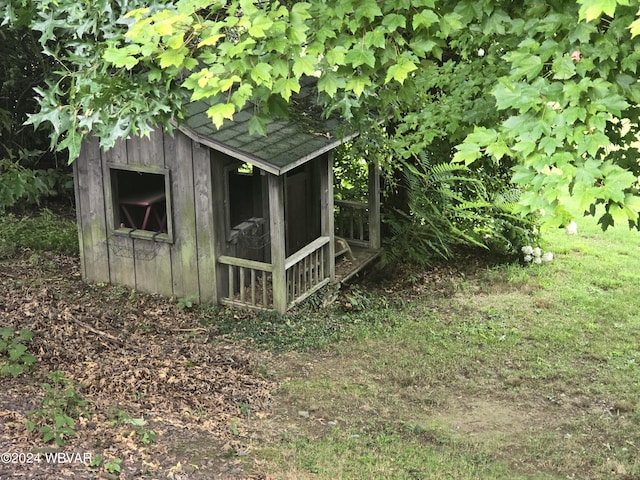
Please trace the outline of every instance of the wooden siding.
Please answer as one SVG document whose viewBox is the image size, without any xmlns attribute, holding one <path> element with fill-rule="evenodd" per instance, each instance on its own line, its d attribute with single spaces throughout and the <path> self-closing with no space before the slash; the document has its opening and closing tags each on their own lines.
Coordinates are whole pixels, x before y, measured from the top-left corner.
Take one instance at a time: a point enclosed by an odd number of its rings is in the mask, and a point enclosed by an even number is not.
<svg viewBox="0 0 640 480">
<path fill-rule="evenodd" d="M 136 288 L 134 260 L 133 256 L 127 253 L 133 252 L 133 239 L 125 236 L 114 236 L 111 232 L 105 239 L 107 252 L 109 256 L 108 271 L 111 283 L 126 286 L 130 288 Z M 112 191 L 110 165 L 128 165 L 126 143 L 120 140 L 112 149 L 102 153 L 102 159 L 103 187 L 105 199 L 106 212 L 106 221 L 108 230 L 112 232 L 114 227 L 112 220 L 116 216 L 114 202 L 118 195 L 117 191 Z"/>
<path fill-rule="evenodd" d="M 172 290 L 177 297 L 194 296 L 200 296 L 199 285 L 199 266 L 197 260 L 197 231 L 195 209 L 195 192 L 193 159 L 194 147 L 193 142 L 181 134 L 174 138 L 165 133 L 165 166 L 171 170 L 172 183 L 175 187 L 171 192 L 173 220 L 176 225 L 174 236 L 174 243 L 171 249 L 171 270 Z"/>
<path fill-rule="evenodd" d="M 109 255 L 106 243 L 107 231 L 105 216 L 105 204 L 102 181 L 101 157 L 98 139 L 92 139 L 84 144 L 82 157 L 74 163 L 74 176 L 77 214 L 78 220 L 81 262 L 83 278 L 89 282 L 110 282 L 109 265 Z"/>
<path fill-rule="evenodd" d="M 368 205 L 369 217 L 368 221 L 369 225 L 369 248 L 376 250 L 381 249 L 381 234 L 380 193 L 380 176 L 379 167 L 373 163 L 368 166 Z"/>
<path fill-rule="evenodd" d="M 162 295 L 169 296 L 173 295 L 170 246 L 166 242 L 154 242 L 147 239 L 133 238 L 134 272 L 130 272 L 135 278 L 135 288 L 141 291 L 158 293 Z M 151 132 L 150 138 L 136 137 L 126 140 L 127 156 L 129 166 L 141 165 L 165 168 L 164 139 L 161 131 Z M 155 250 L 155 257 L 148 252 Z"/>
<path fill-rule="evenodd" d="M 333 169 L 333 165 L 334 159 L 333 152 L 329 152 L 320 160 L 320 185 L 321 207 L 321 235 L 329 237 L 333 240 L 329 243 L 329 250 L 328 254 L 330 259 L 335 259 L 335 246 L 333 239 L 335 235 L 334 202 L 334 195 L 333 186 L 334 182 Z M 331 281 L 335 281 L 335 261 L 330 261 L 328 274 Z"/>
<path fill-rule="evenodd" d="M 89 282 L 106 282 L 122 285 L 142 291 L 177 297 L 196 296 L 202 301 L 215 303 L 218 299 L 215 285 L 214 222 L 211 165 L 209 148 L 200 148 L 198 144 L 179 132 L 173 137 L 161 131 L 156 131 L 148 138 L 135 138 L 117 142 L 115 147 L 105 152 L 99 148 L 97 140 L 91 139 L 84 144 L 80 157 L 74 165 L 82 270 L 83 278 Z M 117 182 L 112 181 L 113 169 L 119 167 L 146 172 L 163 172 L 167 181 L 167 233 L 157 240 L 148 232 L 138 232 L 132 239 L 114 224 L 118 217 L 116 200 L 118 193 L 113 191 Z"/>
<path fill-rule="evenodd" d="M 215 219 L 213 197 L 212 163 L 210 149 L 206 146 L 191 142 L 193 149 L 193 165 L 195 208 L 195 222 L 197 247 L 198 281 L 200 293 L 200 302 L 217 303 L 218 299 L 216 283 L 217 276 L 216 271 L 215 234 Z"/>
</svg>

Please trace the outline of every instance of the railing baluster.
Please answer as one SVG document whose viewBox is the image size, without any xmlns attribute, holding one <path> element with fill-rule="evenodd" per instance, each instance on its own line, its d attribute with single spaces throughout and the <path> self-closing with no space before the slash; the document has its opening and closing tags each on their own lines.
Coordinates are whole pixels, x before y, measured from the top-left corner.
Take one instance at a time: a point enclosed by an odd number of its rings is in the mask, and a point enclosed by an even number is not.
<svg viewBox="0 0 640 480">
<path fill-rule="evenodd" d="M 350 238 L 354 238 L 354 212 L 350 212 L 349 217 L 349 236 Z"/>
<path fill-rule="evenodd" d="M 240 301 L 244 303 L 245 299 L 245 268 L 243 267 L 239 267 L 239 285 Z"/>
<path fill-rule="evenodd" d="M 221 301 L 236 305 L 259 308 L 269 308 L 272 304 L 269 300 L 269 293 L 268 276 L 272 270 L 272 265 L 262 262 L 233 257 L 221 256 L 219 259 L 220 264 L 227 266 L 228 280 L 228 295 L 221 298 Z M 260 306 L 258 287 L 258 282 L 262 281 L 262 303 Z M 236 281 L 240 286 L 236 289 Z"/>
<path fill-rule="evenodd" d="M 251 279 L 251 303 L 252 305 L 256 305 L 256 272 L 254 269 L 250 269 Z"/>
<path fill-rule="evenodd" d="M 318 266 L 319 252 L 317 249 L 314 253 L 313 270 L 314 277 L 314 281 L 313 283 L 314 285 L 319 283 L 319 275 L 318 277 L 319 270 Z"/>
<path fill-rule="evenodd" d="M 300 262 L 302 267 L 302 278 L 303 290 L 302 288 L 301 294 L 307 291 L 308 287 L 307 283 L 308 271 L 307 269 L 308 263 L 307 261 L 309 257 L 307 256 Z"/>
<path fill-rule="evenodd" d="M 335 220 L 335 230 L 337 234 L 349 241 L 355 241 L 365 245 L 369 240 L 369 214 L 368 205 L 362 202 L 343 200 L 336 200 L 335 203 L 338 207 Z"/>
<path fill-rule="evenodd" d="M 286 270 L 286 283 L 287 299 L 287 303 L 289 303 L 290 302 L 292 297 L 291 293 L 292 275 L 292 270 L 291 268 Z"/>
<path fill-rule="evenodd" d="M 261 272 L 262 277 L 263 291 L 263 305 L 266 306 L 267 304 L 267 275 L 265 271 Z"/>
<path fill-rule="evenodd" d="M 291 283 L 292 283 L 291 297 L 292 301 L 296 296 L 296 294 L 298 286 L 298 276 L 299 272 L 297 265 L 297 264 L 293 266 L 292 271 L 292 279 Z"/>
<path fill-rule="evenodd" d="M 307 256 L 301 263 L 302 268 L 302 272 L 303 288 L 301 293 L 305 293 L 308 289 L 308 262 L 309 256 Z"/>
</svg>

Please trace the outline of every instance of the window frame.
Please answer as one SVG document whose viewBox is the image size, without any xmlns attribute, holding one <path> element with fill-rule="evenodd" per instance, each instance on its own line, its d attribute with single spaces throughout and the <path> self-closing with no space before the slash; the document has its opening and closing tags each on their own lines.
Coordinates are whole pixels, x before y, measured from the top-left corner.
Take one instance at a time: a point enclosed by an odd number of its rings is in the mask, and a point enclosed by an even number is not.
<svg viewBox="0 0 640 480">
<path fill-rule="evenodd" d="M 109 231 L 113 235 L 130 237 L 135 239 L 174 244 L 174 239 L 171 188 L 171 174 L 170 169 L 151 165 L 127 164 L 120 164 L 110 163 L 107 165 L 108 173 L 107 186 L 108 202 L 107 218 Z M 120 206 L 118 201 L 119 195 L 117 177 L 117 171 L 123 171 L 147 174 L 162 175 L 164 178 L 164 187 L 166 207 L 166 233 L 155 232 L 148 230 L 134 229 L 126 227 L 120 227 L 121 219 L 121 215 Z"/>
</svg>

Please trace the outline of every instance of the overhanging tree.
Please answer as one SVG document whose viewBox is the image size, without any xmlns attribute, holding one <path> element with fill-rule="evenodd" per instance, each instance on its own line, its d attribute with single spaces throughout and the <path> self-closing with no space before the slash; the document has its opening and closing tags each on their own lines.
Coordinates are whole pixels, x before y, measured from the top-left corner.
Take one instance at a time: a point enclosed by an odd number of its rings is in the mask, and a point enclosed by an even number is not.
<svg viewBox="0 0 640 480">
<path fill-rule="evenodd" d="M 638 215 L 640 200 L 638 193 L 638 121 L 640 97 L 640 86 L 637 79 L 640 45 L 636 36 L 639 32 L 638 2 L 630 0 L 579 0 L 574 6 L 565 4 L 537 20 L 529 20 L 523 25 L 526 33 L 515 48 L 504 53 L 503 59 L 509 64 L 509 74 L 499 78 L 493 92 L 499 110 L 507 113 L 507 118 L 492 128 L 478 128 L 459 146 L 455 160 L 471 164 L 487 154 L 497 162 L 506 156 L 516 157 L 513 181 L 525 189 L 517 209 L 523 213 L 542 211 L 552 223 L 566 222 L 572 214 L 566 209 L 571 196 L 586 213 L 600 215 L 599 222 L 603 228 L 618 224 L 639 228 Z M 604 210 L 596 211 L 597 204 L 604 205 Z"/>
<path fill-rule="evenodd" d="M 39 93 L 41 110 L 29 120 L 36 125 L 48 121 L 54 126 L 53 144 L 76 157 L 83 137 L 93 131 L 107 147 L 130 133 L 145 134 L 155 124 L 169 125 L 187 99 L 210 98 L 213 105 L 208 113 L 216 126 L 250 101 L 256 106 L 251 132 L 261 134 L 270 118 L 286 113 L 286 105 L 304 75 L 317 76 L 319 97 L 326 110 L 360 122 L 376 110 L 386 120 L 391 112 L 393 129 L 386 129 L 387 146 L 379 151 L 394 153 L 394 161 L 412 158 L 443 138 L 458 146 L 454 160 L 473 166 L 486 162 L 513 167 L 513 181 L 525 189 L 518 208 L 521 214 L 544 211 L 549 218 L 559 222 L 567 220 L 566 197 L 575 196 L 583 208 L 594 213 L 597 202 L 605 205 L 602 226 L 628 222 L 637 227 L 640 202 L 637 192 L 638 163 L 630 143 L 636 139 L 638 87 L 635 77 L 639 52 L 635 32 L 636 0 L 528 1 L 346 0 L 305 2 L 193 0 L 171 2 L 51 0 L 47 1 L 11 0 L 4 19 L 30 18 L 32 28 L 40 32 L 42 49 L 58 61 L 61 69 Z"/>
</svg>

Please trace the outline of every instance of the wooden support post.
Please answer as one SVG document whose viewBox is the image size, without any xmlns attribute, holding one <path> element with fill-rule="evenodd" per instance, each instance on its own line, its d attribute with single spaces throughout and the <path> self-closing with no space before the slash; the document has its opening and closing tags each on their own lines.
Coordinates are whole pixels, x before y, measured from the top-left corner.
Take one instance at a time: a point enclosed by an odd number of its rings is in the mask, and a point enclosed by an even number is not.
<svg viewBox="0 0 640 480">
<path fill-rule="evenodd" d="M 326 258 L 328 270 L 327 273 L 332 282 L 335 281 L 335 250 L 334 239 L 335 235 L 334 226 L 334 207 L 333 178 L 333 152 L 331 151 L 321 159 L 321 182 L 320 187 L 321 197 L 321 235 L 329 237 L 330 239 L 328 250 L 328 258 Z M 324 280 L 324 268 L 322 268 L 323 276 L 322 280 Z"/>
<path fill-rule="evenodd" d="M 276 176 L 272 174 L 268 174 L 269 211 L 271 244 L 271 262 L 273 267 L 272 276 L 273 302 L 275 310 L 282 314 L 286 312 L 288 305 L 287 296 L 287 288 L 285 264 L 286 257 L 285 246 L 285 221 L 284 206 L 283 177 Z"/>
<path fill-rule="evenodd" d="M 368 170 L 368 200 L 369 222 L 369 248 L 377 250 L 381 248 L 381 231 L 380 198 L 380 183 L 379 170 L 376 164 L 370 163 Z"/>
</svg>

